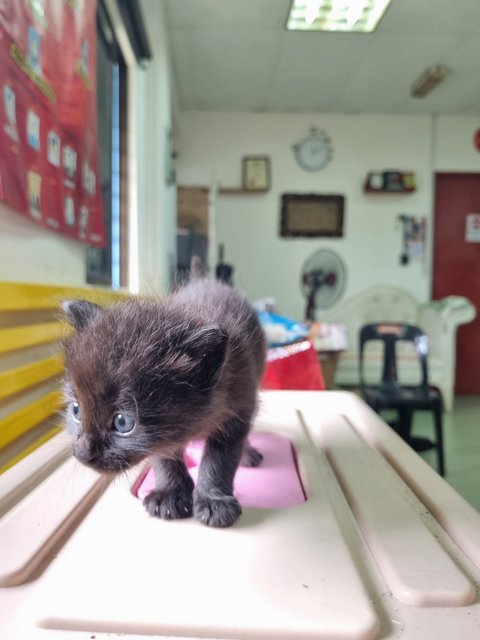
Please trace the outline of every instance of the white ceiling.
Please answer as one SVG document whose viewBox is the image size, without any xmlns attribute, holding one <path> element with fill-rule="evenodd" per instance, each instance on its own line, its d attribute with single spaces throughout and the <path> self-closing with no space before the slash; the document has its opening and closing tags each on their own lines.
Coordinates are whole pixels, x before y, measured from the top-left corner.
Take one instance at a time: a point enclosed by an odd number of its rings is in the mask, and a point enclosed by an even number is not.
<svg viewBox="0 0 480 640">
<path fill-rule="evenodd" d="M 352 34 L 313 32 L 287 32 L 285 27 L 291 0 L 165 0 L 167 25 L 172 55 L 174 77 L 180 110 L 211 110 L 277 112 L 437 114 L 480 115 L 480 0 L 393 0 L 374 34 Z M 410 86 L 425 68 L 435 64 L 444 64 L 452 71 L 444 82 L 424 99 L 410 98 Z"/>
</svg>

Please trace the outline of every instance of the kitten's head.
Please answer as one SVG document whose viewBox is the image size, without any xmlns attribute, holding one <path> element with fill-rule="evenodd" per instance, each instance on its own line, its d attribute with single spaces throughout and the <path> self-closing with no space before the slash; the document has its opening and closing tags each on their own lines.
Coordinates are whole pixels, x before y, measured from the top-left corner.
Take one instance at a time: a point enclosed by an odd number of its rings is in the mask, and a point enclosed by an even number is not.
<svg viewBox="0 0 480 640">
<path fill-rule="evenodd" d="M 74 455 L 82 462 L 100 471 L 113 473 L 126 470 L 150 454 L 175 455 L 194 434 L 191 427 L 208 414 L 214 390 L 218 384 L 227 349 L 227 337 L 217 325 L 201 325 L 197 319 L 182 323 L 169 309 L 167 304 L 130 299 L 104 309 L 84 300 L 67 301 L 62 306 L 68 320 L 77 331 L 65 341 L 65 393 L 68 404 L 66 414 L 67 427 L 71 435 Z"/>
</svg>

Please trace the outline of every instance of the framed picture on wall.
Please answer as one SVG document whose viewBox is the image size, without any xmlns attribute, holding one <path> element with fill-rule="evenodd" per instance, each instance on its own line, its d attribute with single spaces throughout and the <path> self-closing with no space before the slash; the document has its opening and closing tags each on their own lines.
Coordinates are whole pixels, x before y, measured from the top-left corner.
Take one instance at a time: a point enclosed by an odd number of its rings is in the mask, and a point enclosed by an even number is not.
<svg viewBox="0 0 480 640">
<path fill-rule="evenodd" d="M 280 232 L 282 237 L 343 237 L 343 228 L 345 197 L 341 195 L 295 194 L 282 194 L 281 209 Z"/>
<path fill-rule="evenodd" d="M 248 157 L 244 157 L 242 161 L 242 188 L 247 191 L 267 191 L 270 187 L 270 161 L 268 157 L 264 156 L 252 156 Z"/>
</svg>

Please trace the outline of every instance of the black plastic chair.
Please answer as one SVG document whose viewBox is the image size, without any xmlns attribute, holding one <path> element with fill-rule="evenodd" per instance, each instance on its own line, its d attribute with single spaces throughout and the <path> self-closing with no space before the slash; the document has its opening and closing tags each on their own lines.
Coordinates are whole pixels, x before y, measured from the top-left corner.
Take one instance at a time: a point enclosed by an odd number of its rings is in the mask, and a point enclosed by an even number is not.
<svg viewBox="0 0 480 640">
<path fill-rule="evenodd" d="M 405 441 L 418 451 L 433 447 L 437 448 L 438 464 L 439 475 L 445 476 L 442 417 L 443 405 L 440 391 L 428 384 L 428 339 L 424 332 L 416 326 L 402 323 L 371 323 L 363 326 L 360 331 L 360 381 L 362 394 L 366 402 L 378 413 L 385 409 L 397 409 L 398 421 L 390 424 Z M 401 385 L 398 380 L 396 348 L 398 341 L 413 343 L 419 361 L 421 377 L 419 385 L 414 386 Z M 382 380 L 377 384 L 365 383 L 364 366 L 364 357 L 365 343 L 374 340 L 381 341 L 384 346 Z M 412 415 L 415 410 L 430 410 L 433 414 L 436 442 L 411 436 Z"/>
</svg>

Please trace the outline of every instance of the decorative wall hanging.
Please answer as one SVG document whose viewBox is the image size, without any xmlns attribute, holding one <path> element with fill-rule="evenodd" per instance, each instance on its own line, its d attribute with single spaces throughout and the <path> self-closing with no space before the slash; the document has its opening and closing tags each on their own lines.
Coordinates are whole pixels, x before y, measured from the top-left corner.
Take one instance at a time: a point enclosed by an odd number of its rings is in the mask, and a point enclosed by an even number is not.
<svg viewBox="0 0 480 640">
<path fill-rule="evenodd" d="M 281 236 L 286 237 L 343 237 L 344 206 L 345 198 L 340 195 L 293 194 L 283 194 L 281 208 Z"/>
<path fill-rule="evenodd" d="M 402 232 L 402 251 L 400 255 L 400 265 L 407 265 L 412 259 L 423 260 L 425 256 L 426 228 L 426 218 L 420 219 L 412 215 L 402 213 L 397 216 L 397 228 L 401 228 Z"/>
<path fill-rule="evenodd" d="M 86 242 L 93 246 L 104 246 L 105 236 L 98 167 L 96 84 L 96 0 L 79 0 L 68 2 L 49 2 L 42 0 L 23 2 L 0 0 L 0 85 L 2 106 L 0 113 L 0 200 L 15 211 L 52 230 Z"/>
</svg>

